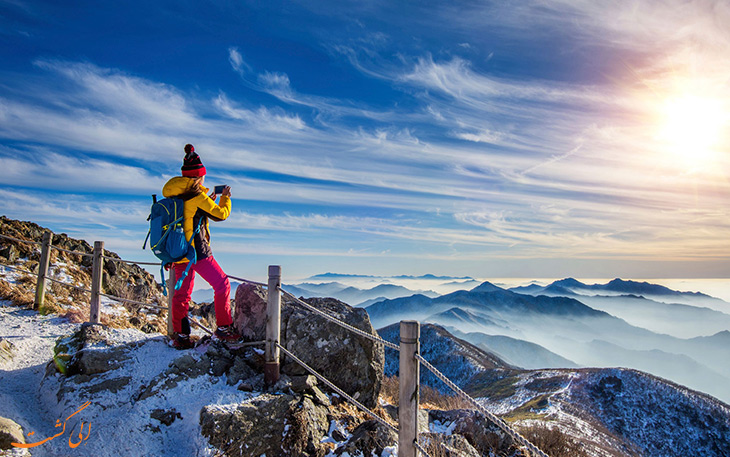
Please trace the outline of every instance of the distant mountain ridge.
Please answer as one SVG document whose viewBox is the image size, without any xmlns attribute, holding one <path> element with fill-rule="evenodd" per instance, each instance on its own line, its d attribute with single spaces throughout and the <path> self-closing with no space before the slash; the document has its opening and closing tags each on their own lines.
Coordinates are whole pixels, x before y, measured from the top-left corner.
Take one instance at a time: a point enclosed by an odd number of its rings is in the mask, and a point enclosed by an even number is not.
<svg viewBox="0 0 730 457">
<path fill-rule="evenodd" d="M 595 284 L 589 285 L 577 280 L 573 278 L 565 278 L 554 282 L 546 286 L 541 286 L 534 284 L 527 286 L 516 287 L 509 289 L 515 292 L 522 293 L 536 294 L 547 291 L 572 293 L 573 294 L 580 294 L 580 291 L 601 292 L 607 292 L 623 294 L 631 294 L 641 296 L 648 296 L 681 297 L 696 298 L 708 300 L 720 300 L 700 292 L 686 292 L 676 291 L 661 285 L 645 282 L 641 282 L 616 278 L 605 284 Z"/>
<path fill-rule="evenodd" d="M 597 456 L 616 457 L 643 455 L 678 457 L 692 456 L 703 457 L 730 455 L 730 420 L 730 406 L 709 396 L 637 370 L 612 368 L 525 370 L 515 369 L 499 358 L 489 358 L 489 354 L 435 325 L 427 324 L 421 326 L 420 351 L 423 357 L 493 412 L 508 420 L 548 420 L 555 427 L 581 442 Z M 422 367 L 421 382 L 446 393 L 446 386 Z M 394 324 L 377 331 L 383 339 L 398 343 L 398 325 Z M 397 374 L 397 357 L 387 350 L 385 371 L 388 376 Z"/>
<path fill-rule="evenodd" d="M 698 339 L 684 339 L 657 333 L 632 325 L 606 312 L 592 308 L 581 301 L 582 297 L 574 297 L 522 294 L 507 290 L 486 282 L 469 291 L 462 290 L 434 298 L 418 295 L 383 301 L 371 305 L 366 308 L 374 325 L 379 328 L 404 319 L 414 319 L 455 328 L 466 334 L 480 333 L 489 336 L 502 336 L 512 338 L 501 342 L 512 346 L 512 352 L 527 361 L 525 341 L 541 347 L 543 355 L 552 354 L 581 366 L 624 366 L 644 370 L 709 393 L 726 401 L 730 400 L 730 367 L 719 361 L 730 360 L 730 346 L 726 341 L 730 333 L 719 332 L 715 336 Z M 510 350 L 503 346 L 500 350 L 489 349 L 498 354 L 507 354 Z M 712 311 L 696 308 L 700 314 Z M 595 344 L 596 340 L 607 343 L 602 345 Z"/>
</svg>

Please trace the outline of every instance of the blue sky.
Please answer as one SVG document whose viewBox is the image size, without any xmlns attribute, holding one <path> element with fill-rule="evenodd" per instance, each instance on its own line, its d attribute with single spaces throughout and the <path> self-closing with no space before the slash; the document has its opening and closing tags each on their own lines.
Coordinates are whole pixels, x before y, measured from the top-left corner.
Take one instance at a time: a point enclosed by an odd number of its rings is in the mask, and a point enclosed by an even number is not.
<svg viewBox="0 0 730 457">
<path fill-rule="evenodd" d="M 152 193 L 159 193 L 165 181 L 179 173 L 185 143 L 194 144 L 208 171 L 206 184 L 231 184 L 234 210 L 228 221 L 212 225 L 214 254 L 230 274 L 261 278 L 269 264 L 280 264 L 291 277 L 301 278 L 327 271 L 378 275 L 431 273 L 483 277 L 730 277 L 730 131 L 730 5 L 721 1 L 557 1 L 355 2 L 137 1 L 121 2 L 0 0 L 0 158 L 6 171 L 0 177 L 0 213 L 89 240 L 100 240 L 127 259 L 152 260 L 150 252 L 141 250 Z"/>
</svg>

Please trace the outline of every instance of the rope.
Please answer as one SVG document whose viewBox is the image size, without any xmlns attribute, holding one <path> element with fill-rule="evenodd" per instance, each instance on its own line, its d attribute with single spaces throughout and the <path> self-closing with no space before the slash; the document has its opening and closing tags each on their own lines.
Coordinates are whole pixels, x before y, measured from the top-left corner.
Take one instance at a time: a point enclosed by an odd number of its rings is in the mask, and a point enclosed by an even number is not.
<svg viewBox="0 0 730 457">
<path fill-rule="evenodd" d="M 99 295 L 120 302 L 124 302 L 137 305 L 154 308 L 165 310 L 169 308 L 161 306 L 137 301 L 136 301 L 102 293 L 99 293 Z"/>
<path fill-rule="evenodd" d="M 199 328 L 203 330 L 212 336 L 213 332 L 209 329 L 201 324 L 194 318 L 191 316 L 186 316 L 188 317 L 188 321 L 192 323 Z"/>
<path fill-rule="evenodd" d="M 77 251 L 68 250 L 63 248 L 57 247 L 59 246 L 50 245 L 50 248 L 53 249 L 60 251 L 65 252 L 69 254 L 78 255 L 84 257 L 93 257 L 93 254 Z"/>
<path fill-rule="evenodd" d="M 521 444 L 525 447 L 533 454 L 540 457 L 550 457 L 543 452 L 520 434 L 507 425 L 507 423 L 489 411 L 461 389 L 421 356 L 420 354 L 416 354 L 415 358 L 425 366 L 429 370 L 458 394 L 468 401 L 474 406 L 492 422 L 505 432 L 515 441 Z"/>
<path fill-rule="evenodd" d="M 427 457 L 430 457 L 426 450 L 422 446 L 417 440 L 414 443 L 414 445 L 419 452 L 423 455 Z"/>
<path fill-rule="evenodd" d="M 231 279 L 244 283 L 260 286 L 267 288 L 268 288 L 268 285 L 266 284 L 248 280 L 246 279 L 235 277 L 236 276 L 227 275 L 229 279 Z"/>
<path fill-rule="evenodd" d="M 0 234 L 0 238 L 3 238 L 18 242 L 32 244 L 36 245 L 40 245 L 43 243 L 35 241 L 25 240 L 24 240 L 6 235 Z"/>
<path fill-rule="evenodd" d="M 26 270 L 21 269 L 11 266 L 3 264 L 0 264 L 0 267 L 7 268 L 18 272 L 25 273 L 29 275 L 36 275 L 37 277 L 37 273 L 33 272 L 30 272 Z"/>
<path fill-rule="evenodd" d="M 67 283 L 63 281 L 56 279 L 52 277 L 46 276 L 46 278 L 45 279 L 61 285 L 75 289 L 83 292 L 90 293 L 91 293 L 91 291 L 75 285 Z"/>
<path fill-rule="evenodd" d="M 102 258 L 110 260 L 128 264 L 141 265 L 159 266 L 162 264 L 159 262 L 155 263 L 149 262 L 143 262 L 131 261 L 118 258 L 104 255 L 102 255 Z"/>
<path fill-rule="evenodd" d="M 382 344 L 397 351 L 400 350 L 399 346 L 394 344 L 379 337 L 366 332 L 343 322 L 329 315 L 307 303 L 290 293 L 278 288 L 278 290 L 293 299 L 298 303 L 309 310 L 318 314 L 328 320 L 346 329 L 363 337 Z"/>
<path fill-rule="evenodd" d="M 393 426 L 349 395 L 347 394 L 338 387 L 294 355 L 280 344 L 275 342 L 276 346 L 279 347 L 282 352 L 308 371 L 318 379 L 327 385 L 340 395 L 355 405 L 356 407 L 372 417 L 378 422 L 393 432 L 398 433 L 398 429 Z"/>
</svg>

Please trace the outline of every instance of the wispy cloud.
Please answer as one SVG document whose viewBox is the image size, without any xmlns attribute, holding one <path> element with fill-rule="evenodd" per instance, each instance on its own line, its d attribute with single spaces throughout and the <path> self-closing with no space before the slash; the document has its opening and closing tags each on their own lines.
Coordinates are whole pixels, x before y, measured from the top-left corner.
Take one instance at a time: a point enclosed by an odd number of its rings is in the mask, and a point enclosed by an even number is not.
<svg viewBox="0 0 730 457">
<path fill-rule="evenodd" d="M 60 224 L 95 218 L 110 221 L 107 234 L 128 224 L 143 230 L 149 195 L 180 168 L 183 143 L 194 142 L 213 180 L 233 186 L 234 214 L 220 229 L 221 245 L 232 251 L 264 255 L 266 251 L 303 255 L 449 259 L 519 258 L 698 259 L 730 257 L 726 240 L 730 227 L 725 203 L 730 196 L 727 153 L 704 167 L 690 168 L 670 161 L 655 136 L 657 120 L 652 111 L 664 96 L 693 84 L 720 99 L 728 99 L 727 73 L 730 9 L 726 2 L 700 1 L 667 6 L 664 2 L 616 3 L 560 2 L 460 3 L 411 8 L 408 24 L 402 25 L 402 15 L 379 15 L 379 11 L 404 8 L 385 2 L 358 6 L 359 14 L 378 16 L 377 28 L 358 18 L 347 19 L 346 29 L 317 31 L 324 62 L 317 71 L 332 71 L 373 84 L 361 93 L 343 84 L 338 93 L 305 81 L 298 65 L 264 68 L 253 49 L 221 44 L 220 64 L 240 77 L 184 85 L 93 63 L 36 58 L 30 77 L 19 79 L 0 73 L 0 153 L 7 172 L 0 178 L 2 210 Z M 532 70 L 532 62 L 548 66 L 533 54 L 547 42 L 558 72 Z M 34 181 L 40 191 L 61 196 L 52 202 L 26 192 Z M 87 196 L 95 192 L 120 210 L 108 210 Z M 347 16 L 343 7 L 325 13 L 329 19 Z"/>
</svg>

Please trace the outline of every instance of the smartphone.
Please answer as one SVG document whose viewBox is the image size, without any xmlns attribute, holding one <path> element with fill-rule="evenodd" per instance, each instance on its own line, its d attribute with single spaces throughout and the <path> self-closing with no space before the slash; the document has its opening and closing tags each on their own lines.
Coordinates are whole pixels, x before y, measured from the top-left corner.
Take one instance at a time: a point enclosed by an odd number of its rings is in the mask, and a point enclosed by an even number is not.
<svg viewBox="0 0 730 457">
<path fill-rule="evenodd" d="M 225 185 L 214 186 L 214 192 L 216 195 L 220 195 L 227 186 Z"/>
</svg>

